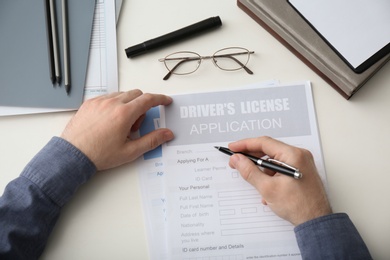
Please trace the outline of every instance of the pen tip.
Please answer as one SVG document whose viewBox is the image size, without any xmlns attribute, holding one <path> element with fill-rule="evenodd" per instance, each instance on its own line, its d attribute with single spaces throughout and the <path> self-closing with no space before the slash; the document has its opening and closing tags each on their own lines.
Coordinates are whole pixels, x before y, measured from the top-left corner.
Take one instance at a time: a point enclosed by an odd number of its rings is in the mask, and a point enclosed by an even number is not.
<svg viewBox="0 0 390 260">
<path fill-rule="evenodd" d="M 70 92 L 70 85 L 65 85 L 65 89 L 68 96 L 69 96 Z"/>
<path fill-rule="evenodd" d="M 218 146 L 214 146 L 214 149 L 215 147 L 218 151 L 220 147 Z"/>
</svg>

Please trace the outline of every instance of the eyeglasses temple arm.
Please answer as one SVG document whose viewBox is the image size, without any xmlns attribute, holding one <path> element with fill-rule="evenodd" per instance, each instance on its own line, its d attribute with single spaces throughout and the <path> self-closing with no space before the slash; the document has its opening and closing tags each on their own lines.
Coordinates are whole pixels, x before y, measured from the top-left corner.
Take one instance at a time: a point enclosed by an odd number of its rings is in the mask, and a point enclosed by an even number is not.
<svg viewBox="0 0 390 260">
<path fill-rule="evenodd" d="M 169 72 L 166 75 L 163 79 L 164 80 L 168 80 L 173 73 L 179 66 L 185 62 L 189 61 L 198 60 L 198 58 L 187 58 L 189 59 L 184 59 L 180 61 L 170 70 L 168 69 Z"/>
<path fill-rule="evenodd" d="M 239 60 L 228 54 L 224 55 L 218 55 L 213 57 L 224 57 L 229 58 L 233 60 L 239 64 L 247 73 L 252 75 L 253 73 L 252 71 L 239 61 Z"/>
<path fill-rule="evenodd" d="M 247 73 L 252 75 L 253 73 L 252 71 L 243 64 L 237 59 L 231 56 L 227 56 L 227 57 L 232 59 L 242 66 L 242 67 Z"/>
</svg>

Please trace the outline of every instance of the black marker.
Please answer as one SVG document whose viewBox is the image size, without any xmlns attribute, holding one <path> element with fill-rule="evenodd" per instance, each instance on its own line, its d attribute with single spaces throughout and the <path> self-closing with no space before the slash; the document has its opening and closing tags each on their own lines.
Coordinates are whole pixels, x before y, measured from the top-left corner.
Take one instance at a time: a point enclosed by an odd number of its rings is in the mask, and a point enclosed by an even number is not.
<svg viewBox="0 0 390 260">
<path fill-rule="evenodd" d="M 196 34 L 203 32 L 212 28 L 221 26 L 222 24 L 220 17 L 216 16 L 217 17 L 212 17 L 191 25 L 175 31 L 153 39 L 147 41 L 125 49 L 126 54 L 128 58 L 131 58 L 140 55 L 149 51 L 166 45 L 183 39 Z"/>
</svg>

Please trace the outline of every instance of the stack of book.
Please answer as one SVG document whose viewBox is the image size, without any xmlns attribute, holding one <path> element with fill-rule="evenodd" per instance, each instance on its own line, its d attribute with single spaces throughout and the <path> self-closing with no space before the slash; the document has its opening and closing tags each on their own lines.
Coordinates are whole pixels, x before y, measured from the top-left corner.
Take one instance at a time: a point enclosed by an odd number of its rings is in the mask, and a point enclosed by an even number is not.
<svg viewBox="0 0 390 260">
<path fill-rule="evenodd" d="M 262 26 L 285 46 L 319 75 L 343 96 L 347 99 L 351 98 L 390 58 L 390 54 L 387 54 L 361 73 L 355 72 L 334 50 L 302 16 L 291 6 L 287 0 L 237 0 L 237 5 Z"/>
</svg>

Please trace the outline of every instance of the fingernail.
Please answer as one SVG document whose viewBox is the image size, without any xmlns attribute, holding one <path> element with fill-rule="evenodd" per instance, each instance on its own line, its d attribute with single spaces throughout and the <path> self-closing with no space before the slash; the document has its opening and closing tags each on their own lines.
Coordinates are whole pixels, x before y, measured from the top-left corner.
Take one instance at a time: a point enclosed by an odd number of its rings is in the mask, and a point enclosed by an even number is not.
<svg viewBox="0 0 390 260">
<path fill-rule="evenodd" d="M 164 135 L 164 139 L 167 141 L 172 140 L 174 137 L 173 133 L 171 132 L 173 131 L 168 130 L 166 131 L 165 131 Z"/>
<path fill-rule="evenodd" d="M 233 154 L 230 158 L 230 165 L 235 168 L 235 167 L 238 163 L 240 160 L 240 156 L 234 155 Z"/>
<path fill-rule="evenodd" d="M 228 144 L 228 147 L 230 147 L 230 146 L 235 144 L 237 142 L 232 142 Z"/>
</svg>

